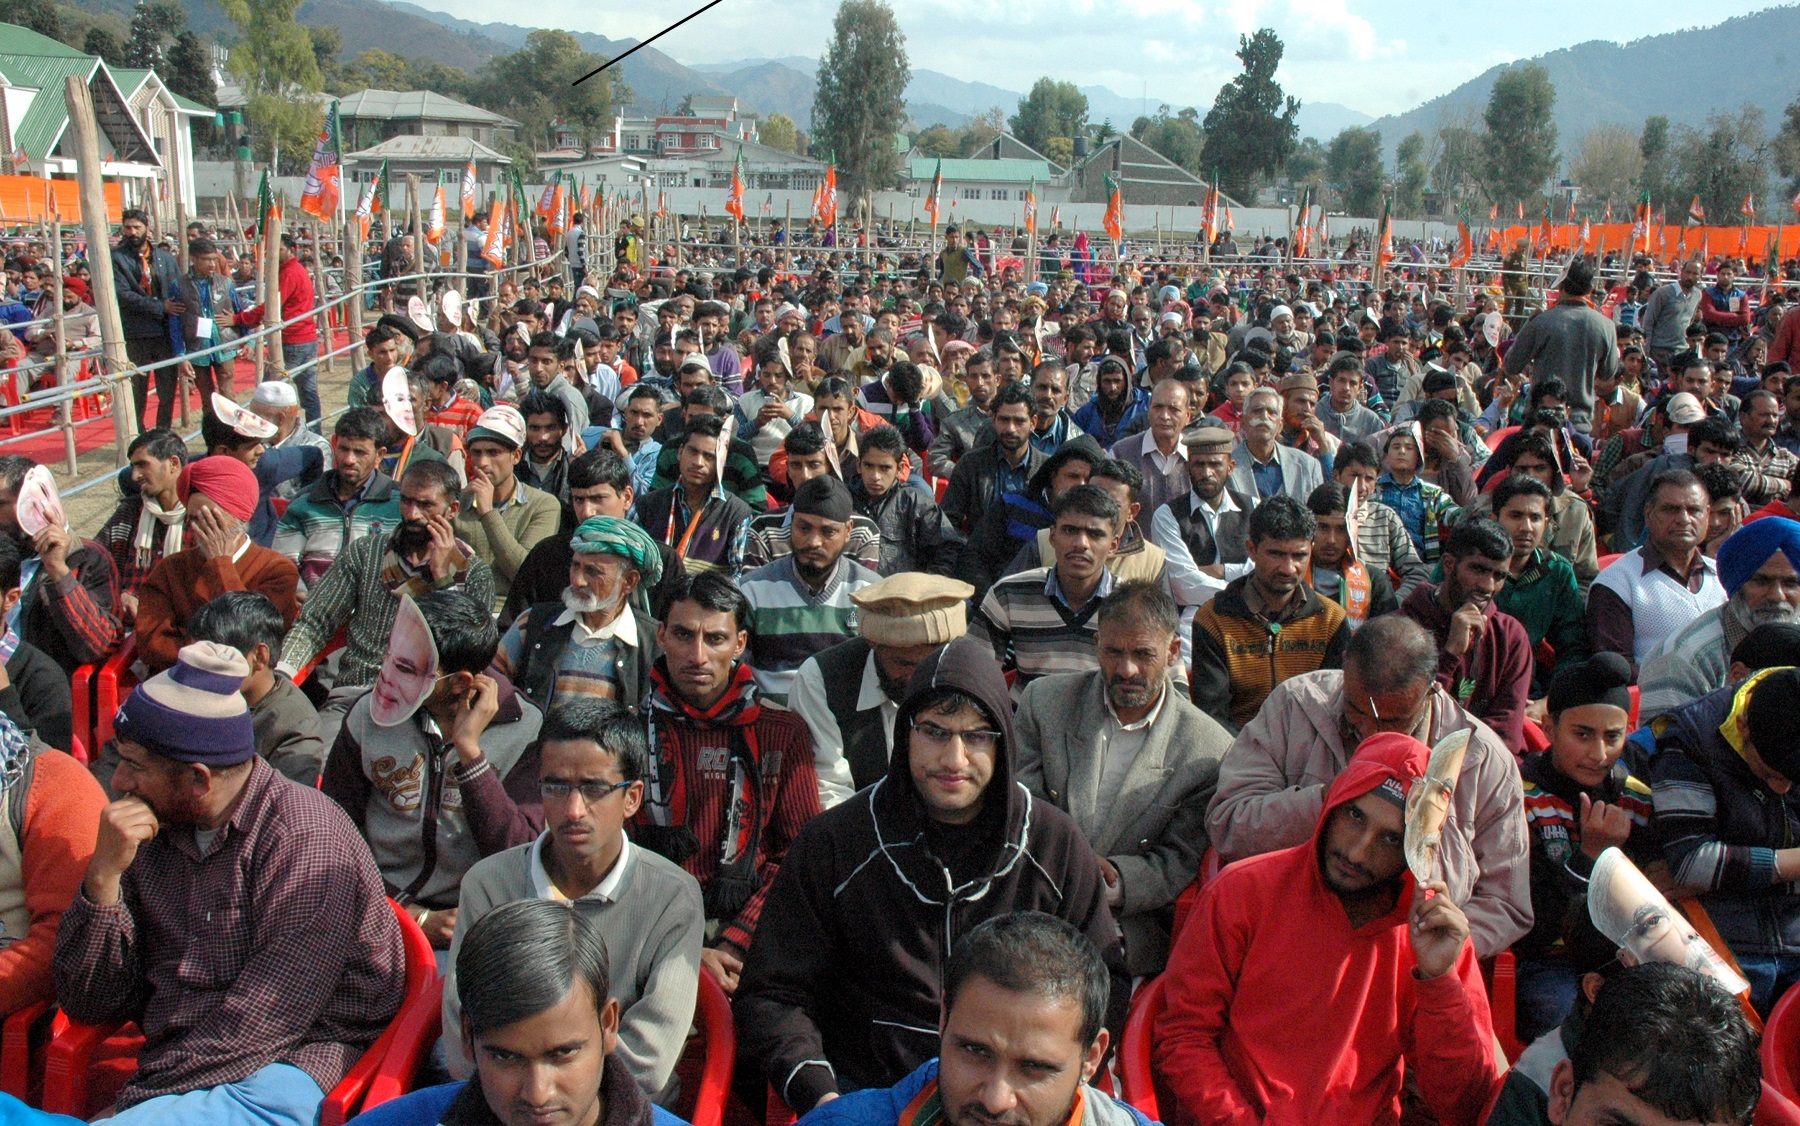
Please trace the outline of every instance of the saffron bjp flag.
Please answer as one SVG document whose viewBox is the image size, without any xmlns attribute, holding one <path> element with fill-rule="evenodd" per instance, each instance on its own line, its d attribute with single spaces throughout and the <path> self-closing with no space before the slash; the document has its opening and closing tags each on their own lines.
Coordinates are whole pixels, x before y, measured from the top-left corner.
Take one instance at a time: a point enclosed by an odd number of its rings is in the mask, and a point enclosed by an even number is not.
<svg viewBox="0 0 1800 1126">
<path fill-rule="evenodd" d="M 1497 221 L 1498 217 L 1498 203 L 1490 204 L 1489 220 L 1492 222 Z"/>
<path fill-rule="evenodd" d="M 1391 199 L 1384 200 L 1382 217 L 1379 226 L 1379 233 L 1376 256 L 1378 267 L 1384 270 L 1394 256 L 1391 211 Z"/>
<path fill-rule="evenodd" d="M 491 200 L 487 236 L 480 256 L 498 269 L 506 265 L 506 247 L 509 240 L 507 232 L 507 210 L 500 193 L 496 192 Z"/>
<path fill-rule="evenodd" d="M 1473 250 L 1473 241 L 1467 223 L 1458 221 L 1458 247 L 1449 260 L 1449 265 L 1453 268 L 1458 268 L 1466 264 L 1472 256 Z"/>
<path fill-rule="evenodd" d="M 1704 224 L 1706 220 L 1706 213 L 1696 194 L 1690 204 L 1688 211 L 1688 220 L 1698 224 Z"/>
<path fill-rule="evenodd" d="M 567 198 L 562 176 L 559 172 L 555 181 L 551 209 L 546 222 L 547 233 L 553 238 L 559 237 L 567 228 Z"/>
<path fill-rule="evenodd" d="M 930 223 L 934 226 L 940 222 L 943 180 L 942 175 L 942 162 L 941 157 L 937 163 L 936 171 L 925 204 L 925 212 Z"/>
<path fill-rule="evenodd" d="M 340 203 L 342 167 L 339 130 L 338 103 L 334 101 L 327 111 L 323 128 L 318 138 L 299 204 L 302 211 L 324 220 L 335 214 Z"/>
<path fill-rule="evenodd" d="M 733 217 L 736 222 L 741 224 L 745 221 L 744 202 L 745 184 L 743 174 L 743 154 L 741 144 L 732 168 L 730 190 L 725 206 L 726 212 Z"/>
<path fill-rule="evenodd" d="M 544 186 L 534 210 L 539 217 L 547 219 L 551 212 L 554 196 L 555 181 L 548 181 Z"/>
<path fill-rule="evenodd" d="M 1108 173 L 1104 179 L 1107 202 L 1106 210 L 1103 216 L 1103 226 L 1109 238 L 1115 243 L 1122 241 L 1123 233 L 1123 207 L 1122 190 L 1118 182 Z"/>
<path fill-rule="evenodd" d="M 442 240 L 446 227 L 446 200 L 443 186 L 441 182 L 435 188 L 433 200 L 424 234 L 427 242 L 435 246 Z"/>
<path fill-rule="evenodd" d="M 1748 219 L 1753 220 L 1756 214 L 1754 194 L 1750 193 L 1745 196 L 1743 201 L 1740 206 L 1739 213 Z"/>
<path fill-rule="evenodd" d="M 471 161 L 465 164 L 460 189 L 460 203 L 463 220 L 466 224 L 474 217 L 478 204 L 478 179 L 475 164 Z"/>
<path fill-rule="evenodd" d="M 386 184 L 388 173 L 386 160 L 374 178 L 366 185 L 357 205 L 355 214 L 362 237 L 365 241 L 369 237 L 373 215 L 383 209 L 381 188 Z"/>
<path fill-rule="evenodd" d="M 827 226 L 834 226 L 838 220 L 838 189 L 836 168 L 834 163 L 828 166 L 821 199 L 823 224 Z"/>
<path fill-rule="evenodd" d="M 1038 209 L 1035 191 L 1035 179 L 1032 179 L 1024 197 L 1023 218 L 1023 226 L 1028 234 L 1035 234 L 1037 230 L 1037 219 Z"/>
</svg>

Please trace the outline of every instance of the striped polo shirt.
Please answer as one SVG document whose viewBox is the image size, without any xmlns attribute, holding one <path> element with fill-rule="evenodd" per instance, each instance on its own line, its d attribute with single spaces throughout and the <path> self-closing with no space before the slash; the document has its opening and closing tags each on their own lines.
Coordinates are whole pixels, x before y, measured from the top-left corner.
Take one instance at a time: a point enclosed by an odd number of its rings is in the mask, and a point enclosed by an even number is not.
<svg viewBox="0 0 1800 1126">
<path fill-rule="evenodd" d="M 1096 590 L 1079 613 L 1069 606 L 1061 591 L 1054 566 L 1019 572 L 993 584 L 969 625 L 969 633 L 989 641 L 1003 667 L 1017 672 L 1012 688 L 1015 700 L 1031 680 L 1050 674 L 1089 671 L 1098 668 L 1096 643 L 1098 607 L 1116 584 L 1111 570 L 1103 570 Z"/>
<path fill-rule="evenodd" d="M 798 577 L 791 554 L 745 574 L 739 585 L 750 605 L 748 658 L 761 696 L 785 707 L 794 674 L 805 660 L 857 634 L 857 610 L 849 595 L 880 580 L 878 573 L 841 555 L 831 575 L 816 593 Z"/>
</svg>

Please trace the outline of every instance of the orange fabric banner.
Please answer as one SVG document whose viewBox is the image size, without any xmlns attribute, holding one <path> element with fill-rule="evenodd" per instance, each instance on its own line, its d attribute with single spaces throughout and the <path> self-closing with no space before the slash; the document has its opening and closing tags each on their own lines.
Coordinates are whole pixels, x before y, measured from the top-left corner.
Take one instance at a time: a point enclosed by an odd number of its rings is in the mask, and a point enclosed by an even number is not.
<svg viewBox="0 0 1800 1126">
<path fill-rule="evenodd" d="M 78 182 L 72 179 L 47 179 L 31 176 L 0 176 L 0 224 L 23 221 L 36 221 L 50 218 L 46 205 L 47 190 L 54 200 L 54 208 L 65 223 L 80 222 L 81 215 Z M 115 180 L 103 184 L 109 220 L 118 223 L 122 210 L 122 186 Z"/>
<path fill-rule="evenodd" d="M 1657 255 L 1698 254 L 1705 248 L 1710 254 L 1729 247 L 1734 255 L 1740 245 L 1747 245 L 1759 258 L 1779 229 L 1773 225 L 1724 225 L 1688 226 L 1684 232 L 1678 224 L 1659 225 L 1652 223 L 1650 227 L 1650 250 Z M 1603 238 L 1609 252 L 1634 252 L 1644 250 L 1642 237 L 1633 243 L 1632 223 L 1589 223 L 1587 249 L 1593 250 Z M 1581 241 L 1581 224 L 1557 224 L 1552 227 L 1551 246 L 1563 251 Z M 1780 257 L 1784 260 L 1800 255 L 1800 224 L 1789 224 L 1781 228 Z M 1510 250 L 1519 238 L 1531 238 L 1539 232 L 1537 227 L 1513 224 L 1499 231 L 1502 252 Z M 1667 251 L 1660 249 L 1666 232 Z"/>
</svg>

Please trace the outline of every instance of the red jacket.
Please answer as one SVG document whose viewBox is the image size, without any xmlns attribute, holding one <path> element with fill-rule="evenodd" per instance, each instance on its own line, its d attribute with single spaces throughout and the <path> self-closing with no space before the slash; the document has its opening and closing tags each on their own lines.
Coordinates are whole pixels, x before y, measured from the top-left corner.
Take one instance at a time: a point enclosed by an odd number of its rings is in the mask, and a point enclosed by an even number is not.
<svg viewBox="0 0 1800 1126">
<path fill-rule="evenodd" d="M 1403 735 L 1381 735 L 1365 743 L 1331 785 L 1314 837 L 1309 843 L 1230 864 L 1203 892 L 1172 953 L 1165 976 L 1167 1007 L 1155 1022 L 1152 1051 L 1157 1074 L 1173 1097 L 1162 1106 L 1169 1126 L 1339 1126 L 1399 1123 L 1402 1082 L 1410 1063 L 1424 1098 L 1445 1126 L 1475 1126 L 1498 1076 L 1490 1014 L 1473 946 L 1466 944 L 1454 970 L 1432 980 L 1418 981 L 1407 926 L 1414 884 L 1407 872 L 1393 912 L 1353 930 L 1342 904 L 1319 875 L 1319 836 L 1333 809 L 1393 777 L 1408 785 L 1425 772 L 1425 746 Z"/>
<path fill-rule="evenodd" d="M 307 268 L 295 256 L 282 263 L 279 270 L 279 290 L 282 320 L 286 321 L 314 310 L 316 303 L 313 280 Z M 307 317 L 285 327 L 282 332 L 282 345 L 295 345 L 315 342 L 319 339 L 316 318 Z M 262 324 L 267 303 L 256 306 L 239 315 L 239 325 L 253 327 Z"/>
</svg>

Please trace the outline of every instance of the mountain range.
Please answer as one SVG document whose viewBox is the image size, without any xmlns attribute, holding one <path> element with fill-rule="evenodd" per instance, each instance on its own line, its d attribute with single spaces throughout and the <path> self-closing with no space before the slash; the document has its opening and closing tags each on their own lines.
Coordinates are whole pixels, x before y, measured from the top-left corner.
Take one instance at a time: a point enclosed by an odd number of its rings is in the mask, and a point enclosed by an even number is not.
<svg viewBox="0 0 1800 1126">
<path fill-rule="evenodd" d="M 1564 158 L 1576 151 L 1587 130 L 1611 122 L 1638 129 L 1647 115 L 1664 114 L 1675 125 L 1700 126 L 1710 112 L 1751 104 L 1761 109 L 1770 132 L 1778 126 L 1784 107 L 1800 93 L 1800 46 L 1800 6 L 1784 6 L 1695 28 L 1619 43 L 1592 41 L 1537 56 L 1556 88 L 1555 121 Z M 474 70 L 495 55 L 522 47 L 533 28 L 512 23 L 467 21 L 405 0 L 301 0 L 295 15 L 301 22 L 339 27 L 346 57 L 372 47 Z M 619 64 L 637 105 L 648 112 L 670 112 L 689 94 L 735 94 L 750 112 L 786 114 L 808 130 L 817 61 L 809 57 L 752 58 L 730 63 L 685 65 L 651 45 Z M 1376 119 L 1334 102 L 1302 102 L 1301 133 L 1327 142 L 1347 125 L 1368 125 L 1380 131 L 1387 154 L 1412 130 L 1425 132 L 1481 113 L 1497 76 L 1515 63 L 1497 66 L 1406 113 Z M 916 128 L 937 124 L 958 127 L 996 105 L 1013 114 L 1023 92 L 916 68 L 906 92 L 907 109 Z M 1142 113 L 1154 113 L 1163 100 L 1148 92 L 1135 98 L 1098 85 L 1080 87 L 1089 99 L 1089 120 L 1124 130 Z M 195 30 L 229 40 L 236 31 L 213 0 L 182 0 Z M 635 40 L 615 40 L 579 30 L 572 33 L 585 50 L 612 57 L 637 44 Z M 129 15 L 134 0 L 73 0 L 78 6 Z"/>
<path fill-rule="evenodd" d="M 1672 125 L 1701 126 L 1711 111 L 1733 112 L 1746 103 L 1761 108 L 1766 132 L 1778 129 L 1784 107 L 1800 95 L 1800 6 L 1783 6 L 1727 20 L 1711 27 L 1685 29 L 1621 44 L 1595 40 L 1525 60 L 1545 65 L 1556 91 L 1554 115 L 1564 159 L 1574 155 L 1587 131 L 1602 124 L 1622 124 L 1637 131 L 1649 115 L 1667 115 Z M 1370 127 L 1380 130 L 1385 151 L 1390 158 L 1399 141 L 1416 129 L 1428 136 L 1442 125 L 1483 111 L 1497 76 L 1517 63 L 1494 67 L 1455 89 L 1406 113 L 1379 118 Z"/>
</svg>

